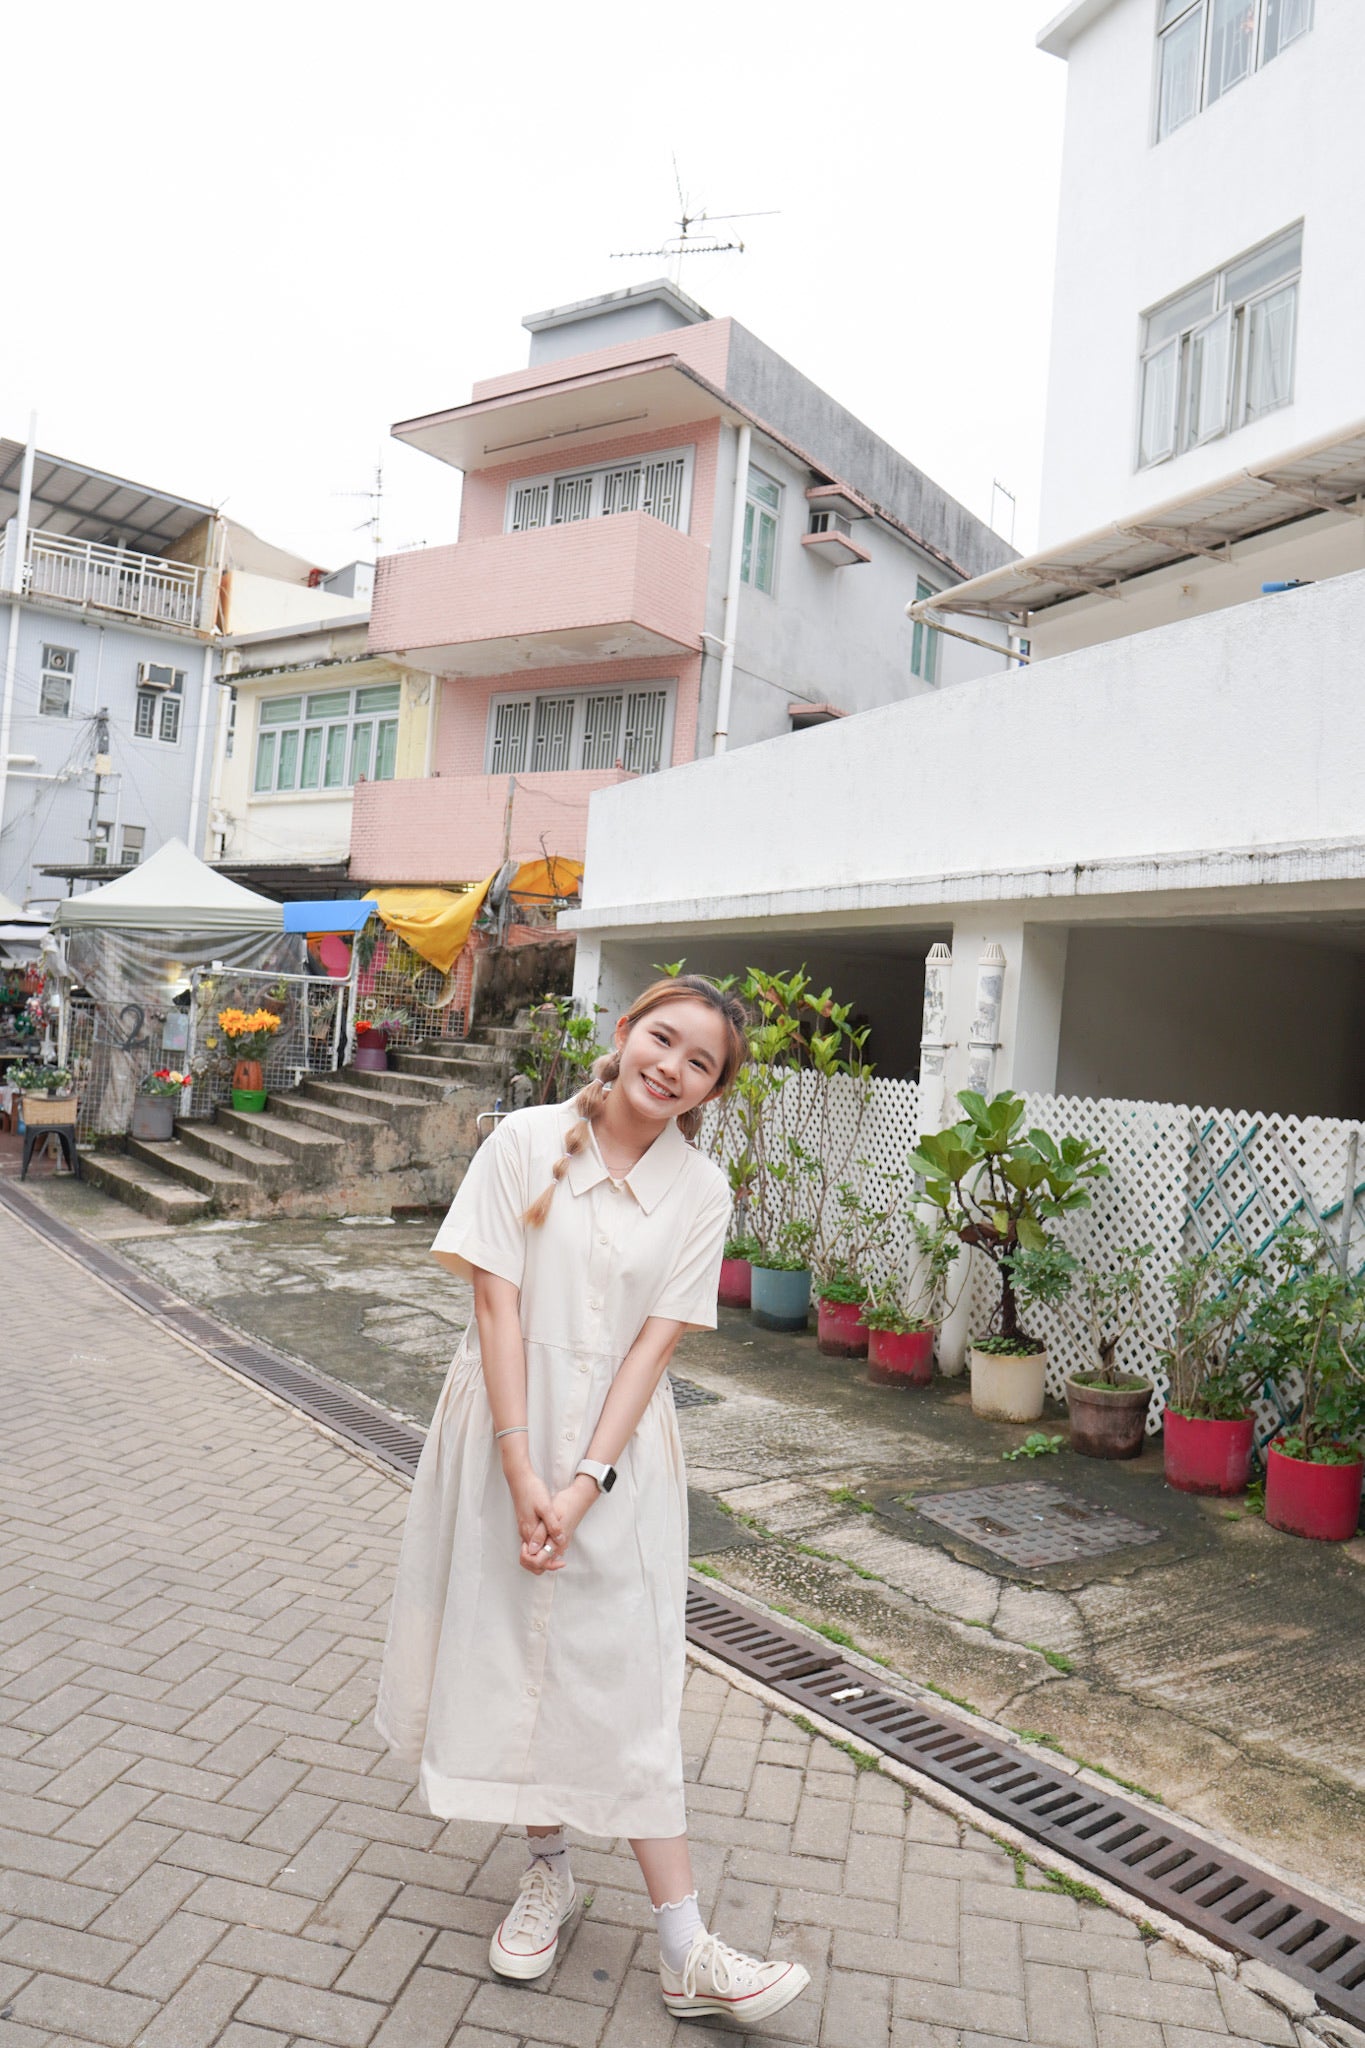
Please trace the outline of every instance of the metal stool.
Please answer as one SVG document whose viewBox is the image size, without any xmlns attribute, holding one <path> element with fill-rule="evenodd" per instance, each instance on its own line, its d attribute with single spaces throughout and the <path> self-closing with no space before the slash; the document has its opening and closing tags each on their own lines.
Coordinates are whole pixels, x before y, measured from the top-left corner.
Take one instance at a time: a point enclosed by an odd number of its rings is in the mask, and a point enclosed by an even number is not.
<svg viewBox="0 0 1365 2048">
<path fill-rule="evenodd" d="M 76 1145 L 76 1132 L 74 1124 L 26 1127 L 20 1179 L 26 1179 L 34 1149 L 38 1143 L 56 1138 L 60 1151 L 75 1178 L 81 1178 L 80 1163 Z"/>
</svg>

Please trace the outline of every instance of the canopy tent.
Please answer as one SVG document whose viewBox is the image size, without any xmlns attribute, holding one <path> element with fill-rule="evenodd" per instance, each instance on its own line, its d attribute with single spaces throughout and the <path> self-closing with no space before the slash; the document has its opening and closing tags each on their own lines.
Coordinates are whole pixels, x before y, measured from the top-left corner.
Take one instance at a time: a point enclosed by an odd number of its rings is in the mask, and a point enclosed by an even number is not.
<svg viewBox="0 0 1365 2048">
<path fill-rule="evenodd" d="M 354 900 L 325 900 L 309 902 L 288 902 L 283 905 L 283 928 L 287 933 L 316 934 L 353 934 L 360 931 L 377 910 L 376 902 L 368 899 Z"/>
<path fill-rule="evenodd" d="M 173 933 L 189 930 L 228 935 L 279 934 L 284 930 L 283 906 L 226 878 L 195 856 L 181 840 L 169 841 L 147 860 L 116 879 L 81 896 L 62 901 L 53 920 L 56 929 L 73 932 L 94 928 Z"/>
</svg>

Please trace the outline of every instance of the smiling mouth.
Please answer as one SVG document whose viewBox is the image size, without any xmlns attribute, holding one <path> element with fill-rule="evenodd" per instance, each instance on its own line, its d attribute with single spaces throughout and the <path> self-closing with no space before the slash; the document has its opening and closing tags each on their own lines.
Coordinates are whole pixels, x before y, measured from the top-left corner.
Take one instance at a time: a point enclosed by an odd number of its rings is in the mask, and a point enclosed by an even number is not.
<svg viewBox="0 0 1365 2048">
<path fill-rule="evenodd" d="M 676 1098 L 674 1092 L 665 1089 L 658 1083 L 646 1076 L 642 1076 L 643 1084 L 649 1093 L 657 1099 L 671 1101 Z"/>
</svg>

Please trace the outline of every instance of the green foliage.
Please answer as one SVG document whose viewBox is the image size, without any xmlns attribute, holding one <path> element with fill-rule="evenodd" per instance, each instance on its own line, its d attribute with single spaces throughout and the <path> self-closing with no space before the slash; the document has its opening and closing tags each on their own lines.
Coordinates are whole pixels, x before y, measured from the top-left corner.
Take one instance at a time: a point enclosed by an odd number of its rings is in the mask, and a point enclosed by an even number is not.
<svg viewBox="0 0 1365 2048">
<path fill-rule="evenodd" d="M 936 1328 L 944 1318 L 947 1279 L 962 1248 L 947 1219 L 941 1216 L 932 1224 L 912 1210 L 909 1219 L 914 1242 L 915 1286 L 908 1300 L 902 1275 L 894 1273 L 870 1289 L 862 1320 L 868 1328 L 904 1335 Z"/>
<path fill-rule="evenodd" d="M 1285 1432 L 1281 1447 L 1290 1456 L 1325 1464 L 1355 1463 L 1365 1442 L 1365 1281 L 1341 1270 L 1323 1237 L 1304 1227 L 1282 1232 L 1270 1256 L 1272 1284 L 1249 1318 L 1245 1344 L 1263 1370 L 1278 1382 L 1299 1374 L 1303 1390 L 1299 1412 Z"/>
<path fill-rule="evenodd" d="M 1072 1276 L 1054 1259 L 1016 1277 L 1015 1262 L 1018 1253 L 1044 1254 L 1050 1245 L 1046 1225 L 1090 1206 L 1089 1182 L 1108 1176 L 1109 1167 L 1101 1149 L 1071 1135 L 1058 1142 L 1041 1129 L 1023 1130 L 1025 1107 L 1022 1097 L 1005 1091 L 988 1101 L 975 1091 L 964 1090 L 956 1097 L 965 1114 L 959 1122 L 923 1140 L 909 1158 L 912 1169 L 923 1176 L 925 1198 L 939 1208 L 962 1243 L 978 1247 L 997 1267 L 1001 1284 L 1000 1335 L 1009 1338 L 1021 1337 L 1020 1308 L 1031 1302 L 1061 1299 Z"/>
<path fill-rule="evenodd" d="M 594 1065 L 606 1049 L 596 1035 L 596 1017 L 602 1013 L 602 1006 L 596 1006 L 592 1015 L 580 1012 L 573 999 L 549 994 L 531 1014 L 531 1041 L 520 1057 L 517 1070 L 531 1081 L 531 1101 L 537 1104 L 567 1101 L 585 1085 Z"/>
<path fill-rule="evenodd" d="M 762 1246 L 756 1237 L 740 1235 L 726 1240 L 723 1256 L 728 1260 L 739 1260 L 751 1262 L 762 1253 Z"/>
<path fill-rule="evenodd" d="M 1238 1346 L 1238 1333 L 1266 1277 L 1265 1261 L 1249 1256 L 1235 1246 L 1221 1252 L 1201 1252 L 1182 1260 L 1165 1283 L 1176 1305 L 1170 1346 L 1160 1354 L 1169 1378 L 1167 1410 L 1192 1419 L 1235 1420 L 1247 1414 L 1262 1365 L 1255 1347 Z"/>
<path fill-rule="evenodd" d="M 990 1356 L 1022 1357 L 1035 1355 L 1045 1347 L 1038 1341 L 1030 1337 L 1020 1336 L 987 1335 L 973 1340 L 974 1348 Z"/>
<path fill-rule="evenodd" d="M 15 1063 L 9 1068 L 7 1078 L 11 1085 L 23 1090 L 53 1094 L 68 1088 L 73 1080 L 69 1070 L 54 1064 L 30 1063 Z"/>
<path fill-rule="evenodd" d="M 1064 1447 L 1065 1437 L 1060 1435 L 1050 1436 L 1041 1432 L 1031 1432 L 1017 1447 L 1001 1454 L 1004 1461 L 1016 1461 L 1022 1458 L 1032 1459 L 1058 1453 Z"/>
<path fill-rule="evenodd" d="M 1074 1665 L 1071 1659 L 1063 1654 L 1031 1642 L 1027 1647 L 1039 1654 L 1050 1667 L 1065 1675 L 1070 1675 L 1074 1670 Z"/>
<path fill-rule="evenodd" d="M 764 1270 L 803 1271 L 810 1265 L 814 1231 L 813 1225 L 803 1219 L 791 1218 L 782 1223 L 772 1244 L 753 1257 L 752 1264 Z"/>
<path fill-rule="evenodd" d="M 1117 1348 L 1139 1319 L 1146 1265 L 1154 1250 L 1150 1244 L 1120 1249 L 1114 1267 L 1101 1269 L 1077 1261 L 1060 1246 L 1051 1241 L 1044 1252 L 1020 1251 L 1011 1263 L 1016 1289 L 1022 1285 L 1036 1298 L 1053 1301 L 1074 1340 L 1079 1344 L 1085 1362 L 1077 1376 L 1084 1384 L 1115 1387 L 1124 1379 L 1117 1366 Z M 1049 1262 L 1056 1268 L 1056 1279 L 1044 1270 Z"/>
<path fill-rule="evenodd" d="M 819 1299 L 833 1303 L 851 1305 L 860 1305 L 866 1302 L 868 1295 L 867 1283 L 855 1272 L 847 1268 L 836 1265 L 828 1270 L 826 1277 L 820 1282 L 818 1291 Z"/>
<path fill-rule="evenodd" d="M 870 1514 L 875 1512 L 874 1504 L 866 1499 L 856 1489 L 846 1486 L 830 1489 L 829 1498 L 833 1503 L 852 1508 L 859 1512 Z"/>
</svg>

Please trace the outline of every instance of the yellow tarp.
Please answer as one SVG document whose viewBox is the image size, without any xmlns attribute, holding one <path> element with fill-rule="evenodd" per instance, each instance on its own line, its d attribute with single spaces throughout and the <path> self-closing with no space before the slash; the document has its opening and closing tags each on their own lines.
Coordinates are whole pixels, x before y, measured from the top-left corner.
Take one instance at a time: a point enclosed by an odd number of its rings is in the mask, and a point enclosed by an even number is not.
<svg viewBox="0 0 1365 2048">
<path fill-rule="evenodd" d="M 510 893 L 514 901 L 549 902 L 578 894 L 584 870 L 583 861 L 558 857 L 522 862 L 512 881 Z"/>
<path fill-rule="evenodd" d="M 459 892 L 438 888 L 397 888 L 368 891 L 368 899 L 376 902 L 382 922 L 401 936 L 419 955 L 443 973 L 449 973 L 464 946 L 493 879 L 491 875 L 468 891 Z"/>
</svg>

